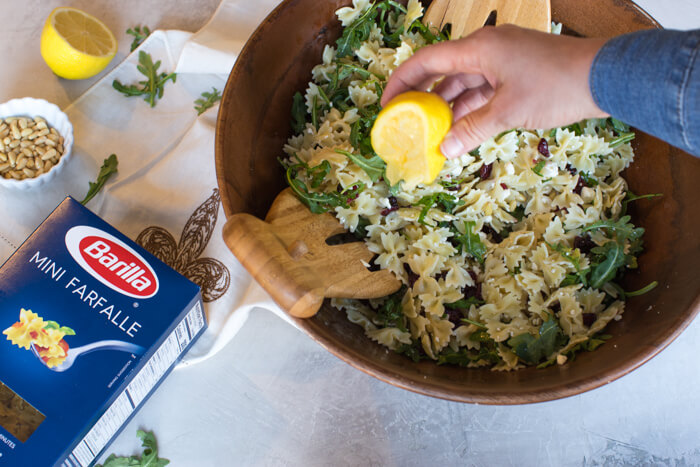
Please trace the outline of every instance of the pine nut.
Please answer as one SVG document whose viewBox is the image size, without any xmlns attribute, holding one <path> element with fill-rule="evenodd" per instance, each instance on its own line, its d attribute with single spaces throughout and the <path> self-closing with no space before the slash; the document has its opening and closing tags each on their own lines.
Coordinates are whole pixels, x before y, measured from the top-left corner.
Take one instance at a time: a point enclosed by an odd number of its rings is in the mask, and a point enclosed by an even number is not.
<svg viewBox="0 0 700 467">
<path fill-rule="evenodd" d="M 20 180 L 37 176 L 47 172 L 58 163 L 64 151 L 64 138 L 56 129 L 49 126 L 44 118 L 37 116 L 35 117 L 14 117 L 0 118 L 0 177 Z"/>
<path fill-rule="evenodd" d="M 17 158 L 15 169 L 17 170 L 21 170 L 25 168 L 27 163 L 27 159 L 26 156 L 22 155 Z"/>
<path fill-rule="evenodd" d="M 57 151 L 54 149 L 52 148 L 48 150 L 40 157 L 45 161 L 48 160 L 52 158 L 57 155 Z"/>
</svg>

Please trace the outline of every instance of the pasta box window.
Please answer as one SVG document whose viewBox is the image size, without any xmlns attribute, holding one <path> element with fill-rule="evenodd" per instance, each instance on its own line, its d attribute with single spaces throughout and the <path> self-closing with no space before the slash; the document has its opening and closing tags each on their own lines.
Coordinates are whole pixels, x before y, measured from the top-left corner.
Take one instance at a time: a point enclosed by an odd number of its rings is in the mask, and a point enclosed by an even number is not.
<svg viewBox="0 0 700 467">
<path fill-rule="evenodd" d="M 199 287 L 179 274 L 71 198 L 66 198 L 0 269 L 0 466 L 35 465 L 88 466 L 95 460 L 206 327 Z"/>
</svg>

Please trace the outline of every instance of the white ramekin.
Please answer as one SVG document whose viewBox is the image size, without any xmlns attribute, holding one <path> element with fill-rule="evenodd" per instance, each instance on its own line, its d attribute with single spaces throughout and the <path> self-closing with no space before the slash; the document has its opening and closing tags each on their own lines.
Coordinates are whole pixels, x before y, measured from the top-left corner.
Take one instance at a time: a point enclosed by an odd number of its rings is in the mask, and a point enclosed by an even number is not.
<svg viewBox="0 0 700 467">
<path fill-rule="evenodd" d="M 48 125 L 56 130 L 64 139 L 63 145 L 64 151 L 58 163 L 47 172 L 33 178 L 27 178 L 22 180 L 6 179 L 0 176 L 0 187 L 5 187 L 13 189 L 28 190 L 42 185 L 54 178 L 59 171 L 67 164 L 72 152 L 73 138 L 73 128 L 67 116 L 55 105 L 45 100 L 26 97 L 11 100 L 0 105 L 0 119 L 11 117 L 34 117 L 39 116 L 45 119 Z"/>
</svg>

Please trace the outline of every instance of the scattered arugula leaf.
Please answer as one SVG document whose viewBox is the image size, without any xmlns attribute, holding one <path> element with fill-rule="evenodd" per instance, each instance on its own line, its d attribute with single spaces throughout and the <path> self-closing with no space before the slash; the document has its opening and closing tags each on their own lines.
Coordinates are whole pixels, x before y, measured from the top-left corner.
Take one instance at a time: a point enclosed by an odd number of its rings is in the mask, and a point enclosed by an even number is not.
<svg viewBox="0 0 700 467">
<path fill-rule="evenodd" d="M 164 467 L 171 462 L 167 459 L 159 458 L 156 440 L 152 432 L 148 432 L 141 430 L 137 430 L 137 436 L 141 439 L 144 449 L 141 457 L 134 456 L 128 457 L 118 457 L 113 453 L 106 459 L 104 464 L 99 464 L 95 467 L 125 467 L 129 466 L 136 467 Z"/>
<path fill-rule="evenodd" d="M 347 157 L 358 166 L 363 169 L 373 182 L 378 181 L 384 174 L 386 164 L 379 156 L 375 155 L 371 158 L 367 158 L 361 155 L 356 155 L 346 151 L 338 149 L 336 149 L 336 152 Z"/>
<path fill-rule="evenodd" d="M 176 82 L 176 73 L 158 73 L 161 61 L 153 62 L 151 55 L 141 50 L 139 53 L 139 63 L 136 68 L 146 77 L 146 80 L 140 81 L 136 84 L 126 85 L 117 80 L 113 81 L 112 85 L 114 89 L 128 97 L 143 96 L 145 101 L 153 108 L 156 104 L 157 99 L 162 99 L 165 84 L 169 81 Z"/>
<path fill-rule="evenodd" d="M 396 349 L 396 353 L 401 354 L 406 356 L 412 360 L 417 363 L 422 360 L 430 360 L 430 357 L 427 356 L 423 350 L 419 341 L 412 340 L 412 344 L 402 344 Z"/>
<path fill-rule="evenodd" d="M 331 169 L 330 163 L 326 160 L 323 160 L 321 164 L 311 168 L 307 168 L 307 171 L 311 178 L 311 187 L 315 189 L 319 187 L 322 183 L 326 176 L 327 176 Z"/>
<path fill-rule="evenodd" d="M 130 47 L 130 52 L 132 52 L 151 34 L 151 30 L 146 26 L 140 27 L 142 26 L 135 26 L 137 27 L 127 29 L 126 33 L 135 37 L 133 40 Z"/>
<path fill-rule="evenodd" d="M 568 339 L 564 334 L 558 324 L 554 316 L 550 315 L 548 319 L 540 326 L 538 338 L 529 333 L 526 333 L 510 338 L 507 343 L 518 357 L 526 363 L 535 365 L 547 358 L 559 348 L 563 346 Z"/>
<path fill-rule="evenodd" d="M 215 103 L 221 100 L 222 96 L 216 88 L 212 87 L 212 92 L 204 92 L 201 94 L 201 98 L 195 100 L 194 104 L 195 104 L 194 108 L 197 110 L 197 114 L 200 115 L 210 108 L 214 106 Z"/>
<path fill-rule="evenodd" d="M 112 175 L 118 171 L 118 160 L 116 154 L 112 154 L 104 160 L 95 182 L 89 182 L 89 189 L 84 199 L 79 203 L 86 205 L 103 187 L 106 182 Z"/>
</svg>

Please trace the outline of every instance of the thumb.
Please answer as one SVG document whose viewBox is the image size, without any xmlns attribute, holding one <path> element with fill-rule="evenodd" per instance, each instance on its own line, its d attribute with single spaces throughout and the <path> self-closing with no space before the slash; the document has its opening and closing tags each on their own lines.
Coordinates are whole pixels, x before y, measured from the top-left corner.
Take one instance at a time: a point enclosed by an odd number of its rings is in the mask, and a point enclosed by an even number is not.
<svg viewBox="0 0 700 467">
<path fill-rule="evenodd" d="M 511 128 L 507 122 L 508 108 L 498 94 L 484 105 L 467 114 L 455 122 L 441 144 L 440 149 L 444 156 L 449 159 L 455 158 L 467 153 L 478 146 L 492 136 Z"/>
</svg>

